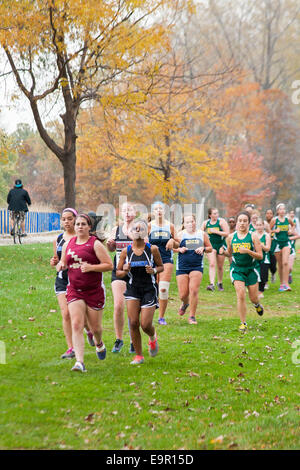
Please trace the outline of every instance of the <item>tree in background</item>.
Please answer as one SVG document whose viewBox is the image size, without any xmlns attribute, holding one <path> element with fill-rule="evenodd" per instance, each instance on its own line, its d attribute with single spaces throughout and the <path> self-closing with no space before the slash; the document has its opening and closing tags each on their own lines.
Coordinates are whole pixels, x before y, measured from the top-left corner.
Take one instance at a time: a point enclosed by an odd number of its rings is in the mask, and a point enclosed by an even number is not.
<svg viewBox="0 0 300 470">
<path fill-rule="evenodd" d="M 13 187 L 15 176 L 16 167 L 16 163 L 18 158 L 17 151 L 17 146 L 16 142 L 12 136 L 8 136 L 5 132 L 0 129 L 0 203 L 2 207 L 7 207 L 6 199 L 10 188 Z"/>
<path fill-rule="evenodd" d="M 155 63 L 149 62 L 149 57 L 168 47 L 168 25 L 173 22 L 176 11 L 183 6 L 190 6 L 191 2 L 179 0 L 71 0 L 37 0 L 33 2 L 25 0 L 3 0 L 0 5 L 0 14 L 2 21 L 0 32 L 0 43 L 5 52 L 10 69 L 16 81 L 18 88 L 28 99 L 41 138 L 62 164 L 64 173 L 65 205 L 75 206 L 76 156 L 76 127 L 79 111 L 87 102 L 102 98 L 118 98 L 119 105 L 127 98 L 122 95 L 116 97 L 115 88 L 116 84 L 129 82 L 136 74 L 142 74 L 146 83 L 143 93 L 150 93 L 152 80 L 155 73 Z M 50 135 L 45 124 L 49 112 L 54 108 L 56 117 L 60 116 L 63 124 L 63 141 Z M 42 106 L 46 109 L 46 113 L 41 112 Z M 146 58 L 147 68 L 143 67 Z"/>
<path fill-rule="evenodd" d="M 229 179 L 221 184 L 216 192 L 217 199 L 226 207 L 226 216 L 231 216 L 236 213 L 248 202 L 254 203 L 258 206 L 264 206 L 265 202 L 272 196 L 272 192 L 271 188 L 275 181 L 274 177 L 269 175 L 264 169 L 262 165 L 263 157 L 240 148 L 233 153 L 227 155 Z"/>
</svg>

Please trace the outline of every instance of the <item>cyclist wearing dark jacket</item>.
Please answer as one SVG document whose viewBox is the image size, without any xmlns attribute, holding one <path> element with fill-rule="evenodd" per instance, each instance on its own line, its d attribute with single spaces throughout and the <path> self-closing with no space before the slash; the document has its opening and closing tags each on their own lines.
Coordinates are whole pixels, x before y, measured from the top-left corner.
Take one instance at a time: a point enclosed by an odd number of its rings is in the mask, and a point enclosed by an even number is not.
<svg viewBox="0 0 300 470">
<path fill-rule="evenodd" d="M 27 191 L 23 187 L 22 181 L 20 179 L 16 179 L 14 188 L 10 190 L 7 197 L 8 209 L 10 212 L 10 226 L 11 232 L 13 227 L 15 214 L 16 212 L 20 212 L 21 218 L 21 227 L 23 235 L 25 235 L 25 213 L 28 212 L 28 205 L 31 205 L 31 200 Z"/>
</svg>

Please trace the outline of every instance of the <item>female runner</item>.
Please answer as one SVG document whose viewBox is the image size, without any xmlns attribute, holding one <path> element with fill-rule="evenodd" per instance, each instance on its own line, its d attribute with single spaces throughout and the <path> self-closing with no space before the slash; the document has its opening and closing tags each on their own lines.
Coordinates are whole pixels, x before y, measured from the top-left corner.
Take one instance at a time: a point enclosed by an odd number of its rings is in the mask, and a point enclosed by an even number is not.
<svg viewBox="0 0 300 470">
<path fill-rule="evenodd" d="M 129 202 L 124 202 L 121 208 L 122 223 L 114 227 L 107 242 L 107 247 L 110 252 L 117 251 L 113 261 L 114 265 L 112 273 L 111 284 L 114 301 L 114 325 L 116 338 L 112 352 L 115 353 L 119 353 L 124 345 L 123 339 L 124 321 L 124 315 L 125 303 L 124 294 L 126 287 L 127 278 L 122 279 L 117 277 L 116 270 L 122 250 L 131 244 L 132 240 L 129 234 L 129 228 L 135 217 L 136 213 L 134 205 Z M 130 353 L 134 353 L 134 348 L 132 343 L 130 340 Z"/>
<path fill-rule="evenodd" d="M 291 218 L 286 216 L 286 209 L 284 204 L 281 203 L 277 205 L 276 210 L 277 215 L 270 223 L 270 227 L 271 233 L 274 233 L 274 239 L 276 243 L 274 252 L 277 260 L 278 265 L 278 269 L 280 280 L 280 284 L 279 291 L 282 292 L 292 290 L 288 284 L 289 268 L 290 244 L 288 234 L 289 229 L 294 230 L 295 225 Z"/>
<path fill-rule="evenodd" d="M 296 217 L 295 218 L 295 213 L 292 209 L 289 213 L 289 216 L 296 226 L 294 228 L 289 230 L 289 238 L 291 250 L 289 258 L 289 272 L 288 283 L 291 284 L 293 280 L 292 277 L 292 272 L 294 263 L 296 256 L 296 240 L 300 238 L 300 233 L 297 231 L 299 230 Z"/>
<path fill-rule="evenodd" d="M 177 241 L 175 231 L 174 225 L 165 219 L 165 205 L 161 202 L 157 201 L 152 206 L 152 212 L 155 219 L 148 224 L 149 243 L 158 247 L 164 266 L 164 271 L 160 273 L 158 285 L 159 291 L 159 316 L 158 323 L 161 325 L 168 325 L 164 317 L 167 308 L 170 284 L 173 270 L 173 254 L 174 242 Z"/>
<path fill-rule="evenodd" d="M 103 282 L 103 272 L 112 270 L 113 266 L 109 254 L 103 244 L 94 236 L 90 236 L 89 232 L 92 226 L 90 218 L 85 214 L 81 214 L 76 217 L 75 228 L 76 236 L 63 246 L 62 256 L 59 265 L 62 270 L 68 267 L 69 282 L 67 289 L 67 301 L 71 319 L 72 329 L 72 337 L 76 360 L 75 364 L 71 371 L 77 371 L 86 372 L 84 364 L 84 340 L 83 333 L 85 318 L 86 316 L 96 344 L 96 352 L 97 356 L 100 360 L 104 360 L 106 356 L 106 349 L 102 339 L 102 317 L 105 300 L 105 290 Z"/>
<path fill-rule="evenodd" d="M 54 289 L 61 312 L 62 318 L 63 329 L 68 349 L 61 357 L 62 359 L 67 358 L 73 358 L 75 354 L 72 343 L 72 333 L 71 322 L 66 297 L 66 293 L 68 281 L 68 274 L 67 270 L 63 271 L 57 271 Z M 77 214 L 76 210 L 72 208 L 67 208 L 62 211 L 61 220 L 62 226 L 64 231 L 58 236 L 56 241 L 53 242 L 53 249 L 54 253 L 52 258 L 50 260 L 50 265 L 54 267 L 57 266 L 61 258 L 62 248 L 65 243 L 75 236 L 75 232 L 74 227 Z"/>
<path fill-rule="evenodd" d="M 189 305 L 190 307 L 190 312 L 188 320 L 189 324 L 197 324 L 196 317 L 196 313 L 198 301 L 198 295 L 203 273 L 203 258 L 204 252 L 208 253 L 212 253 L 212 246 L 210 242 L 208 234 L 200 230 L 196 231 L 196 220 L 194 215 L 184 215 L 184 229 L 179 235 L 180 241 L 179 248 L 175 247 L 174 251 L 179 253 L 177 258 L 176 275 L 179 293 L 182 304 L 178 312 L 180 316 L 184 315 Z"/>
<path fill-rule="evenodd" d="M 270 224 L 274 216 L 273 210 L 271 209 L 267 209 L 265 215 L 265 222 L 264 220 L 266 232 L 267 231 L 270 235 L 271 239 L 271 246 L 269 254 L 270 262 L 271 282 L 274 283 L 275 281 L 275 275 L 277 268 L 277 261 L 275 256 L 274 251 L 276 247 L 276 242 L 274 239 L 274 233 L 271 233 L 270 226 Z M 264 287 L 267 288 L 267 286 Z"/>
<path fill-rule="evenodd" d="M 246 286 L 248 289 L 249 297 L 259 315 L 263 315 L 263 307 L 260 305 L 258 297 L 258 289 L 259 273 L 256 267 L 256 261 L 263 258 L 261 243 L 256 232 L 249 233 L 250 217 L 248 211 L 241 211 L 237 216 L 237 229 L 234 233 L 229 235 L 227 239 L 227 248 L 226 252 L 222 246 L 221 253 L 228 257 L 232 256 L 232 261 L 230 269 L 230 274 L 232 282 L 236 291 L 237 299 L 237 305 L 241 323 L 239 330 L 244 333 L 247 329 L 246 316 L 247 307 L 246 306 Z"/>
<path fill-rule="evenodd" d="M 147 223 L 142 220 L 136 220 L 132 225 L 130 233 L 133 240 L 132 244 L 125 248 L 121 253 L 116 273 L 119 278 L 127 278 L 126 290 L 124 294 L 127 306 L 127 312 L 130 322 L 131 336 L 136 355 L 131 364 L 141 364 L 145 361 L 142 352 L 142 347 L 140 329 L 140 324 L 142 329 L 149 337 L 149 353 L 153 358 L 158 352 L 158 345 L 156 333 L 153 324 L 153 318 L 155 311 L 158 306 L 157 287 L 155 274 L 163 272 L 164 268 L 158 247 L 145 242 L 147 235 Z"/>
<path fill-rule="evenodd" d="M 215 279 L 216 266 L 217 264 L 218 291 L 224 291 L 223 284 L 223 278 L 224 256 L 219 255 L 219 250 L 223 245 L 225 240 L 229 233 L 229 228 L 227 223 L 225 219 L 219 218 L 219 214 L 218 209 L 214 208 L 210 208 L 208 211 L 208 220 L 204 221 L 201 228 L 204 231 L 208 232 L 209 239 L 213 249 L 211 253 L 207 255 L 209 262 L 209 275 L 210 283 L 207 287 L 207 290 L 214 291 L 215 289 L 214 285 Z"/>
<path fill-rule="evenodd" d="M 260 216 L 257 220 L 255 225 L 257 234 L 261 244 L 263 256 L 262 260 L 258 262 L 258 266 L 260 274 L 259 291 L 259 298 L 263 298 L 264 294 L 265 286 L 268 281 L 268 272 L 270 265 L 269 253 L 271 245 L 271 239 L 270 235 L 266 232 L 264 228 L 264 223 Z"/>
</svg>

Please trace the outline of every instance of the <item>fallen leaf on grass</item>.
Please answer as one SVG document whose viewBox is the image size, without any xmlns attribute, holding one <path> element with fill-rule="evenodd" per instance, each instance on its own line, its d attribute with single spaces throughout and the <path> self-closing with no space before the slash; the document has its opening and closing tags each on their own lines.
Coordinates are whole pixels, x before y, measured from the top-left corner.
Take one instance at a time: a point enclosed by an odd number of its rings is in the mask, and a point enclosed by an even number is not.
<svg viewBox="0 0 300 470">
<path fill-rule="evenodd" d="M 27 338 L 27 335 L 24 335 L 19 338 L 23 340 Z"/>
<path fill-rule="evenodd" d="M 58 311 L 54 309 L 50 309 L 50 313 L 54 313 Z"/>
<path fill-rule="evenodd" d="M 28 320 L 31 321 L 35 321 L 35 318 L 33 317 L 29 317 Z"/>
<path fill-rule="evenodd" d="M 85 417 L 84 420 L 88 422 L 91 422 L 93 420 L 94 414 L 95 413 L 91 413 Z"/>
<path fill-rule="evenodd" d="M 192 376 L 199 377 L 201 376 L 199 374 L 192 371 L 190 371 L 189 374 L 189 376 L 194 377 Z"/>
<path fill-rule="evenodd" d="M 43 336 L 45 334 L 42 332 L 38 332 L 38 333 L 39 336 Z"/>
<path fill-rule="evenodd" d="M 223 435 L 221 435 L 216 438 L 211 440 L 210 442 L 213 444 L 222 444 L 224 439 Z"/>
</svg>

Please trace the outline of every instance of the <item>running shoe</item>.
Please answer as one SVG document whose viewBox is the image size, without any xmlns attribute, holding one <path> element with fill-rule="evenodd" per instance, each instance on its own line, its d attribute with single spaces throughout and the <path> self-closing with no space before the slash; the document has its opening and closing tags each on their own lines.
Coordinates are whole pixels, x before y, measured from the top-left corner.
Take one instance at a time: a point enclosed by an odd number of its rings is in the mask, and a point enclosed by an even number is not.
<svg viewBox="0 0 300 470">
<path fill-rule="evenodd" d="M 186 309 L 188 308 L 189 304 L 182 304 L 178 312 L 179 315 L 182 316 L 186 313 Z"/>
<path fill-rule="evenodd" d="M 282 285 L 280 285 L 279 290 L 278 288 L 279 292 L 283 292 L 289 290 L 287 287 L 288 286 Z"/>
<path fill-rule="evenodd" d="M 267 284 L 265 284 L 264 290 L 268 290 L 269 289 L 269 285 Z"/>
<path fill-rule="evenodd" d="M 157 354 L 159 349 L 158 344 L 157 338 L 156 337 L 154 341 L 150 341 L 150 338 L 148 343 L 149 347 L 149 353 L 151 357 L 155 357 Z"/>
<path fill-rule="evenodd" d="M 86 368 L 85 367 L 84 363 L 77 361 L 73 367 L 72 367 L 71 371 L 87 372 Z"/>
<path fill-rule="evenodd" d="M 260 304 L 256 305 L 255 304 L 255 308 L 258 315 L 262 316 L 264 312 L 264 309 L 262 305 Z"/>
<path fill-rule="evenodd" d="M 61 357 L 61 359 L 66 359 L 64 358 L 70 359 L 75 357 L 75 352 L 73 348 L 69 348 Z"/>
<path fill-rule="evenodd" d="M 167 325 L 167 323 L 165 319 L 166 318 L 159 318 L 158 321 L 159 324 L 162 325 Z"/>
<path fill-rule="evenodd" d="M 135 350 L 132 342 L 131 341 L 130 346 L 129 353 L 131 354 L 135 353 Z"/>
<path fill-rule="evenodd" d="M 218 291 L 224 291 L 224 289 L 222 283 L 218 283 Z"/>
<path fill-rule="evenodd" d="M 106 348 L 103 342 L 102 341 L 102 345 L 100 346 L 96 346 L 96 354 L 99 359 L 100 360 L 104 360 L 106 357 Z"/>
<path fill-rule="evenodd" d="M 259 300 L 260 298 L 264 298 L 264 295 L 261 291 L 258 295 Z"/>
<path fill-rule="evenodd" d="M 144 363 L 144 357 L 142 356 L 136 355 L 133 360 L 130 364 L 131 364 L 135 365 Z"/>
<path fill-rule="evenodd" d="M 244 333 L 245 331 L 246 333 L 247 328 L 247 324 L 245 323 L 241 323 L 241 325 L 239 327 L 239 331 Z"/>
<path fill-rule="evenodd" d="M 287 291 L 291 291 L 292 290 L 290 286 L 289 285 L 285 285 L 285 290 Z"/>
<path fill-rule="evenodd" d="M 206 290 L 210 291 L 214 291 L 215 289 L 215 288 L 214 284 L 209 284 L 206 289 Z"/>
<path fill-rule="evenodd" d="M 276 279 L 275 273 L 273 274 L 271 274 L 271 282 L 274 283 L 275 283 Z"/>
<path fill-rule="evenodd" d="M 188 319 L 188 323 L 191 324 L 197 324 L 196 318 L 194 316 L 190 316 Z"/>
<path fill-rule="evenodd" d="M 121 350 L 124 344 L 123 340 L 117 339 L 116 340 L 114 346 L 112 350 L 112 353 L 119 353 Z"/>
<path fill-rule="evenodd" d="M 288 284 L 292 284 L 293 280 L 292 278 L 292 274 L 290 272 L 288 279 Z"/>
<path fill-rule="evenodd" d="M 92 332 L 88 331 L 86 331 L 87 339 L 88 342 L 91 347 L 95 347 L 95 345 Z"/>
</svg>

